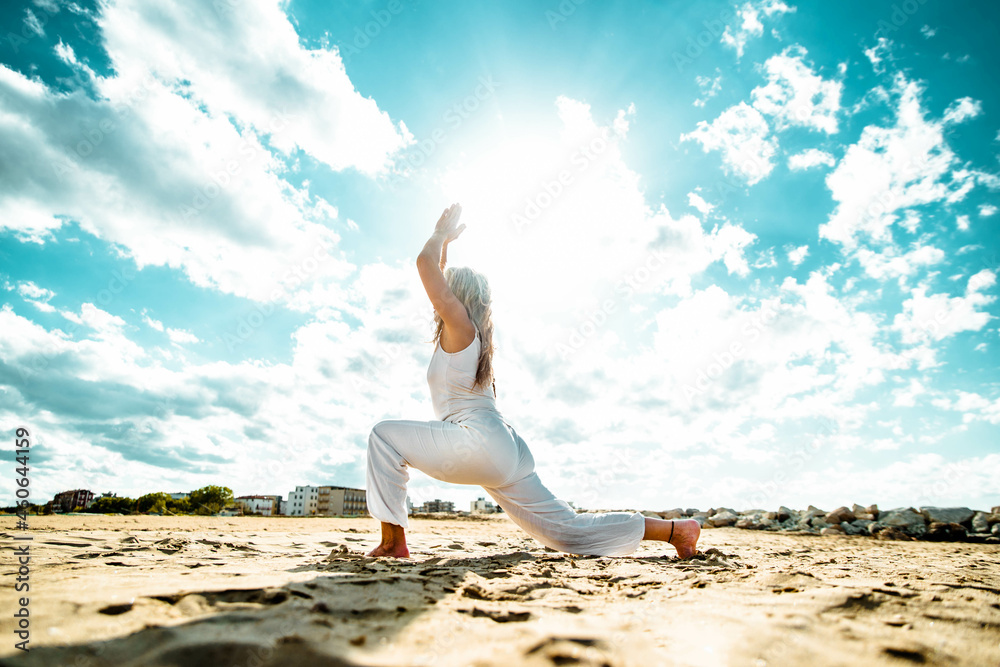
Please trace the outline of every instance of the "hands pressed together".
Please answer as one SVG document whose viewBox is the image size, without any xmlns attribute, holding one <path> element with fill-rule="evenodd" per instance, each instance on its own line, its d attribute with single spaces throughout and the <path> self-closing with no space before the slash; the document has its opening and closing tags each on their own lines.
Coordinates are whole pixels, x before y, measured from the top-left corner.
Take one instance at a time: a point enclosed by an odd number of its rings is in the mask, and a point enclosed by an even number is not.
<svg viewBox="0 0 1000 667">
<path fill-rule="evenodd" d="M 434 233 L 443 239 L 444 244 L 450 243 L 459 237 L 466 227 L 465 224 L 458 225 L 462 212 L 462 208 L 460 204 L 456 203 L 444 210 L 436 225 Z"/>
</svg>

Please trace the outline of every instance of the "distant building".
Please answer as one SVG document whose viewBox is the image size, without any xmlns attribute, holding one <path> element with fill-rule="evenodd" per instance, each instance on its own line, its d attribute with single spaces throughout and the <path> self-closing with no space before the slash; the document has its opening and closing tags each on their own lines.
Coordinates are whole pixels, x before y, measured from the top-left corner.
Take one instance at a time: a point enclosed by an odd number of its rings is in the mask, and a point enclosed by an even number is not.
<svg viewBox="0 0 1000 667">
<path fill-rule="evenodd" d="M 421 507 L 420 511 L 423 513 L 448 512 L 455 512 L 453 501 L 443 501 L 439 499 L 435 499 L 430 501 L 425 501 Z"/>
<path fill-rule="evenodd" d="M 492 513 L 496 512 L 496 508 L 493 502 L 487 500 L 483 497 L 481 497 L 471 503 L 471 513 Z"/>
<path fill-rule="evenodd" d="M 412 515 L 414 511 L 414 507 L 411 500 L 410 499 L 407 495 L 406 500 L 407 516 Z"/>
<path fill-rule="evenodd" d="M 287 505 L 286 514 L 290 516 L 311 516 L 316 514 L 318 499 L 318 487 L 312 486 L 296 486 L 294 491 L 289 492 Z"/>
<path fill-rule="evenodd" d="M 88 490 L 79 489 L 57 493 L 53 499 L 53 508 L 63 512 L 71 512 L 78 507 L 85 509 L 89 508 L 94 500 L 94 494 Z"/>
<path fill-rule="evenodd" d="M 327 516 L 362 516 L 367 514 L 366 490 L 335 486 L 320 486 L 318 490 L 317 507 L 317 514 Z"/>
<path fill-rule="evenodd" d="M 271 495 L 250 495 L 246 496 L 241 496 L 234 499 L 235 504 L 242 506 L 245 513 L 253 513 L 260 514 L 264 516 L 277 516 L 280 512 L 281 500 L 281 496 Z"/>
<path fill-rule="evenodd" d="M 285 513 L 290 516 L 367 516 L 366 490 L 362 489 L 327 485 L 325 486 L 297 486 L 295 490 L 289 493 Z"/>
<path fill-rule="evenodd" d="M 189 498 L 190 494 L 188 493 L 183 493 L 179 492 L 177 493 L 171 493 L 169 494 L 172 500 L 183 500 Z"/>
</svg>

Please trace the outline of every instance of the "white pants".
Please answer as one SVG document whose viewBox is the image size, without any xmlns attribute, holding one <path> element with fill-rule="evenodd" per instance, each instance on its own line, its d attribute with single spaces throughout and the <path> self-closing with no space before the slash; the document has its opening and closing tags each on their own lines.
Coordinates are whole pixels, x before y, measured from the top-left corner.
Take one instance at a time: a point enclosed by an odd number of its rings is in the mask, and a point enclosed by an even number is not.
<svg viewBox="0 0 1000 667">
<path fill-rule="evenodd" d="M 367 454 L 367 503 L 370 514 L 380 521 L 407 527 L 406 484 L 409 478 L 408 467 L 414 467 L 441 481 L 482 486 L 514 522 L 543 545 L 564 552 L 587 555 L 617 556 L 633 553 L 644 535 L 645 521 L 642 513 L 616 512 L 578 514 L 564 501 L 557 499 L 541 482 L 534 470 L 534 460 L 524 440 L 496 414 L 479 413 L 460 422 L 396 420 L 381 421 L 371 430 Z"/>
</svg>

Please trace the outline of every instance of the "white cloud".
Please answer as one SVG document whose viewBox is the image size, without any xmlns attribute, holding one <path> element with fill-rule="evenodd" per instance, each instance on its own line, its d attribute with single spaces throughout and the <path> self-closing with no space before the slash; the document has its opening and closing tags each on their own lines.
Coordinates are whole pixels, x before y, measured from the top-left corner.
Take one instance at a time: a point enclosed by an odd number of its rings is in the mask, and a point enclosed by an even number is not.
<svg viewBox="0 0 1000 667">
<path fill-rule="evenodd" d="M 903 220 L 899 224 L 908 232 L 912 234 L 916 232 L 919 227 L 921 220 L 920 214 L 915 209 L 910 209 L 905 211 Z"/>
<path fill-rule="evenodd" d="M 836 162 L 835 158 L 828 152 L 817 149 L 808 149 L 800 153 L 788 156 L 788 168 L 793 171 L 809 169 L 820 165 L 833 166 Z"/>
<path fill-rule="evenodd" d="M 720 92 L 721 88 L 722 75 L 718 74 L 716 77 L 712 77 L 699 75 L 695 78 L 701 92 L 702 97 L 695 100 L 692 104 L 696 107 L 703 107 L 707 100 L 715 96 Z M 720 70 L 716 68 L 717 73 Z"/>
<path fill-rule="evenodd" d="M 882 61 L 887 57 L 891 56 L 891 50 L 892 42 L 884 37 L 879 37 L 876 43 L 876 45 L 864 51 L 865 54 L 872 64 L 874 71 L 878 74 L 884 73 L 885 69 L 882 65 Z"/>
<path fill-rule="evenodd" d="M 911 379 L 907 387 L 894 390 L 893 393 L 894 400 L 893 405 L 900 407 L 912 407 L 916 405 L 916 397 L 922 394 L 926 393 L 926 389 L 922 383 L 915 379 Z"/>
<path fill-rule="evenodd" d="M 998 210 L 997 206 L 989 204 L 981 204 L 978 211 L 980 217 L 990 217 L 994 215 Z"/>
<path fill-rule="evenodd" d="M 143 314 L 143 320 L 147 325 L 156 330 L 162 332 L 166 330 L 162 322 L 149 317 L 150 316 Z"/>
<path fill-rule="evenodd" d="M 43 312 L 55 312 L 55 308 L 48 302 L 55 296 L 55 292 L 46 288 L 40 287 L 33 282 L 29 281 L 20 281 L 16 287 L 16 291 L 23 297 L 25 301 L 31 304 L 36 308 Z M 8 285 L 8 290 L 12 287 Z"/>
<path fill-rule="evenodd" d="M 772 268 L 777 266 L 777 262 L 773 248 L 768 248 L 766 250 L 759 252 L 756 260 L 753 265 L 753 268 Z"/>
<path fill-rule="evenodd" d="M 800 265 L 804 260 L 808 254 L 809 249 L 809 245 L 803 245 L 792 249 L 787 252 L 788 259 L 794 267 Z"/>
<path fill-rule="evenodd" d="M 751 186 L 770 174 L 774 167 L 773 159 L 777 148 L 777 141 L 769 135 L 769 127 L 763 116 L 753 107 L 741 102 L 740 104 L 729 108 L 712 122 L 699 121 L 695 130 L 680 137 L 681 141 L 695 140 L 701 144 L 704 152 L 720 150 L 722 160 L 728 171 L 740 176 Z"/>
<path fill-rule="evenodd" d="M 985 421 L 991 424 L 1000 424 L 1000 398 L 992 400 L 978 393 L 956 390 L 954 399 L 945 398 L 939 399 L 935 402 L 938 407 L 963 413 L 963 422 Z"/>
<path fill-rule="evenodd" d="M 81 88 L 62 93 L 0 65 L 0 138 L 10 170 L 0 167 L 0 229 L 10 229 L 17 239 L 45 243 L 67 220 L 122 249 L 140 267 L 155 265 L 181 269 L 192 283 L 264 302 L 283 300 L 301 305 L 311 284 L 341 279 L 354 270 L 338 249 L 338 211 L 321 197 L 285 179 L 286 159 L 298 149 L 337 170 L 352 168 L 367 174 L 378 174 L 411 138 L 401 123 L 397 128 L 374 101 L 356 92 L 335 49 L 305 49 L 278 0 L 264 0 L 235 8 L 222 3 L 176 2 L 165 8 L 125 0 L 104 4 L 95 18 L 115 74 L 97 77 L 61 40 L 56 53 L 94 92 L 92 97 Z"/>
<path fill-rule="evenodd" d="M 735 274 L 746 270 L 740 255 L 755 236 L 730 223 L 707 229 L 695 215 L 674 216 L 664 205 L 653 209 L 645 202 L 639 177 L 624 161 L 621 144 L 625 137 L 594 118 L 589 104 L 561 96 L 554 106 L 561 124 L 560 131 L 513 142 L 506 140 L 486 144 L 439 178 L 448 201 L 461 201 L 466 215 L 478 221 L 454 248 L 451 262 L 462 263 L 464 257 L 474 258 L 478 268 L 486 273 L 497 290 L 518 306 L 518 320 L 530 315 L 544 320 L 540 336 L 566 339 L 567 328 L 552 327 L 552 297 L 557 294 L 561 309 L 576 314 L 563 325 L 576 326 L 607 297 L 622 303 L 624 294 L 686 293 L 692 279 L 714 262 L 722 262 Z M 560 263 L 555 271 L 552 248 L 570 247 L 575 261 Z M 566 175 L 557 189 L 552 188 L 553 174 Z M 584 155 L 580 146 L 601 146 Z M 539 275 L 544 275 L 546 289 L 538 289 Z M 544 274 L 524 270 L 525 266 L 539 267 Z"/>
<path fill-rule="evenodd" d="M 928 25 L 921 26 L 920 32 L 925 38 L 929 39 L 936 35 L 937 30 L 932 28 Z"/>
<path fill-rule="evenodd" d="M 964 97 L 953 102 L 945 111 L 942 119 L 944 124 L 957 124 L 980 115 L 982 111 L 982 103 L 969 97 Z"/>
<path fill-rule="evenodd" d="M 738 26 L 727 26 L 720 39 L 721 43 L 736 50 L 738 60 L 743 57 L 745 47 L 749 39 L 759 37 L 763 34 L 763 24 L 761 20 L 761 15 L 770 18 L 775 15 L 794 12 L 796 8 L 788 5 L 780 0 L 757 0 L 743 3 L 737 10 Z"/>
<path fill-rule="evenodd" d="M 26 8 L 23 22 L 26 28 L 36 35 L 39 36 L 44 36 L 45 32 L 43 26 L 37 16 L 32 12 L 30 8 Z"/>
<path fill-rule="evenodd" d="M 996 300 L 995 296 L 982 293 L 996 283 L 996 277 L 992 271 L 984 269 L 969 278 L 964 296 L 950 297 L 946 294 L 927 294 L 927 285 L 920 285 L 913 290 L 910 297 L 903 303 L 902 312 L 895 316 L 892 328 L 900 333 L 902 342 L 906 344 L 917 344 L 941 340 L 963 331 L 979 331 L 994 317 L 981 309 Z"/>
<path fill-rule="evenodd" d="M 171 342 L 176 344 L 193 343 L 201 342 L 199 338 L 190 332 L 185 330 L 171 328 L 167 328 L 166 332 Z"/>
<path fill-rule="evenodd" d="M 956 219 L 956 226 L 959 231 L 968 231 L 970 224 L 969 215 L 959 215 Z"/>
<path fill-rule="evenodd" d="M 701 196 L 694 192 L 690 192 L 688 195 L 688 203 L 703 215 L 708 215 L 715 207 L 704 200 Z"/>
<path fill-rule="evenodd" d="M 371 175 L 388 167 L 390 156 L 411 140 L 404 126 L 397 128 L 373 100 L 356 92 L 336 49 L 305 48 L 279 0 L 264 0 L 236 5 L 185 0 L 158 7 L 136 0 L 121 0 L 107 6 L 98 19 L 105 45 L 118 75 L 116 88 L 132 88 L 152 73 L 172 89 L 206 106 L 212 116 L 230 117 L 270 139 L 270 144 L 287 155 L 297 147 L 337 171 L 352 167 Z"/>
<path fill-rule="evenodd" d="M 22 281 L 17 284 L 17 290 L 20 295 L 28 299 L 33 299 L 46 302 L 56 295 L 52 290 L 40 287 L 31 281 Z"/>
<path fill-rule="evenodd" d="M 825 80 L 802 61 L 808 53 L 800 46 L 787 47 L 781 54 L 770 57 L 762 66 L 767 82 L 764 86 L 755 87 L 751 93 L 754 108 L 773 117 L 777 131 L 794 126 L 801 126 L 832 134 L 838 132 L 837 114 L 840 109 L 840 100 L 843 87 L 841 81 Z"/>
<path fill-rule="evenodd" d="M 837 206 L 827 222 L 820 225 L 819 236 L 840 244 L 849 250 L 854 248 L 860 235 L 881 243 L 891 242 L 891 226 L 897 220 L 896 211 L 937 201 L 960 202 L 974 185 L 978 174 L 958 169 L 958 160 L 944 140 L 943 123 L 925 119 L 920 100 L 921 87 L 915 82 L 907 81 L 901 73 L 896 75 L 893 91 L 897 98 L 896 123 L 893 127 L 866 126 L 856 143 L 850 146 L 834 170 L 827 175 L 826 183 Z"/>
<path fill-rule="evenodd" d="M 303 263 L 316 264 L 310 279 L 344 276 L 351 270 L 336 248 L 340 236 L 329 226 L 336 221 L 336 210 L 304 188 L 293 187 L 280 176 L 281 167 L 252 130 L 235 128 L 227 118 L 208 115 L 197 105 L 153 78 L 140 90 L 121 89 L 121 80 L 109 79 L 96 82 L 109 100 L 91 100 L 80 92 L 58 93 L 0 66 L 0 136 L 10 169 L 0 168 L 0 228 L 10 228 L 19 238 L 43 242 L 67 220 L 76 220 L 84 231 L 120 246 L 139 266 L 164 265 L 182 269 L 193 283 L 262 301 L 287 298 L 303 282 L 291 273 Z"/>
<path fill-rule="evenodd" d="M 929 245 L 918 246 L 905 254 L 899 254 L 894 247 L 888 247 L 880 252 L 874 252 L 866 248 L 857 249 L 856 256 L 867 274 L 877 280 L 894 277 L 902 279 L 914 275 L 922 268 L 943 262 L 946 254 L 940 249 Z"/>
</svg>

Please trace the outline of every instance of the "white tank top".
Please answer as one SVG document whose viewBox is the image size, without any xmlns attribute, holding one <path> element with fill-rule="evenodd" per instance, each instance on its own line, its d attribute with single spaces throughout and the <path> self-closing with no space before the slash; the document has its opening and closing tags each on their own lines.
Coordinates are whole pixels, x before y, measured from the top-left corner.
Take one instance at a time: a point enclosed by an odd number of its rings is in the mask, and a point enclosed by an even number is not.
<svg viewBox="0 0 1000 667">
<path fill-rule="evenodd" d="M 496 407 L 495 396 L 492 385 L 485 388 L 474 387 L 481 346 L 480 336 L 477 328 L 474 340 L 464 350 L 450 354 L 443 350 L 438 342 L 432 355 L 427 373 L 427 378 L 433 406 L 436 418 L 443 421 L 460 422 L 477 413 L 490 412 L 499 415 Z"/>
</svg>

